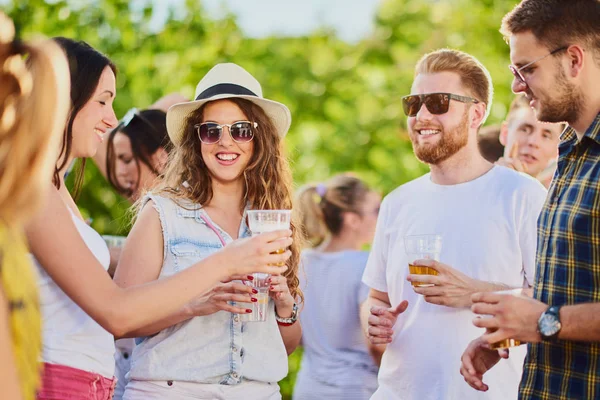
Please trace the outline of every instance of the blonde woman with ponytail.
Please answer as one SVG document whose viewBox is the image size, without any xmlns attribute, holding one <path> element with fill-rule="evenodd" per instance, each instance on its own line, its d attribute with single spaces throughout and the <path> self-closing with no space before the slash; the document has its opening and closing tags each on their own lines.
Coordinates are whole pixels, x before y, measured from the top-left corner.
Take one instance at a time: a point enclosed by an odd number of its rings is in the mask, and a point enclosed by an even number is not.
<svg viewBox="0 0 600 400">
<path fill-rule="evenodd" d="M 381 198 L 379 194 L 371 190 L 360 179 L 346 175 L 338 175 L 326 183 L 306 186 L 300 190 L 296 202 L 302 215 L 304 233 L 311 247 L 303 251 L 301 259 L 305 272 L 301 277 L 301 284 L 306 300 L 301 316 L 303 336 L 304 355 L 294 391 L 294 400 L 325 399 L 368 399 L 376 388 L 377 365 L 371 357 L 360 325 L 359 306 L 368 296 L 368 287 L 360 281 L 367 262 L 368 252 L 362 251 L 363 246 L 370 243 L 373 239 Z"/>
<path fill-rule="evenodd" d="M 51 175 L 51 167 L 58 154 L 58 147 L 68 110 L 69 85 L 67 63 L 59 47 L 49 41 L 26 43 L 15 40 L 15 30 L 12 21 L 0 11 L 0 361 L 0 389 L 3 399 L 34 399 L 39 380 L 39 367 L 38 360 L 42 345 L 39 305 L 35 278 L 27 254 L 27 249 L 21 228 L 31 214 L 35 212 L 44 194 Z"/>
</svg>

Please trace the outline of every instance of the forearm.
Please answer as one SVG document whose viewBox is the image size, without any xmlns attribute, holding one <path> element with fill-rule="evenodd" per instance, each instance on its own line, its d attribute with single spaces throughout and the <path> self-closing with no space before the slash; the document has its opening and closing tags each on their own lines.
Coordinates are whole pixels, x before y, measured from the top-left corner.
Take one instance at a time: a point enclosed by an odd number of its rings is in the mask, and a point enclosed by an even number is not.
<svg viewBox="0 0 600 400">
<path fill-rule="evenodd" d="M 302 335 L 302 331 L 300 321 L 296 321 L 295 323 L 289 326 L 278 325 L 286 350 L 287 354 L 291 355 L 299 345 L 301 340 Z"/>
<path fill-rule="evenodd" d="M 125 332 L 122 337 L 116 337 L 116 339 L 125 338 L 130 338 L 150 336 L 154 335 L 159 332 L 167 328 L 187 320 L 193 317 L 185 308 L 172 315 L 150 324 L 140 328 L 134 330 L 129 332 Z"/>
<path fill-rule="evenodd" d="M 163 329 L 185 319 L 185 313 L 181 312 L 187 304 L 199 295 L 210 290 L 218 282 L 226 278 L 228 274 L 222 266 L 227 264 L 220 253 L 215 253 L 195 265 L 167 278 L 141 285 L 120 290 L 120 299 L 113 302 L 115 307 L 120 310 L 115 318 L 121 325 L 114 328 L 119 330 L 119 336 L 131 336 L 133 332 L 146 326 L 145 330 L 157 320 L 162 321 Z M 171 325 L 166 325 L 169 321 Z"/>
<path fill-rule="evenodd" d="M 586 304 L 580 304 L 561 307 L 560 312 L 560 318 L 562 326 L 558 338 L 563 340 L 593 342 L 600 342 L 600 303 L 588 303 Z"/>
<path fill-rule="evenodd" d="M 363 332 L 367 332 L 368 326 L 368 318 L 370 314 L 370 310 L 372 306 L 386 307 L 387 308 L 391 307 L 391 304 L 379 299 L 369 296 L 362 304 L 360 308 L 360 319 Z M 365 334 L 365 341 L 369 352 L 373 360 L 377 366 L 380 366 L 382 358 L 387 346 L 384 344 L 374 344 L 369 341 Z"/>
<path fill-rule="evenodd" d="M 293 325 L 286 326 L 278 324 L 279 329 L 288 355 L 292 354 L 299 345 L 301 341 L 302 333 L 301 325 L 299 320 L 292 324 Z M 275 311 L 277 315 L 283 318 L 288 318 L 292 316 L 293 310 L 293 305 L 291 306 L 283 306 L 279 309 L 276 307 Z"/>
</svg>

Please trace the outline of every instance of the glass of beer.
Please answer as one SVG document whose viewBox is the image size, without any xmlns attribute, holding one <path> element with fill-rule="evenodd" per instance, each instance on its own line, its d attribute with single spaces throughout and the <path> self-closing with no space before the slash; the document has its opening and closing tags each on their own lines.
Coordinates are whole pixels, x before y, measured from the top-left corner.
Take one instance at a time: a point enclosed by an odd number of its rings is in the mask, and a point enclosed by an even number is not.
<svg viewBox="0 0 600 400">
<path fill-rule="evenodd" d="M 249 227 L 253 236 L 268 232 L 290 228 L 291 216 L 291 210 L 249 210 L 247 213 Z M 262 273 L 253 273 L 253 280 L 247 283 L 259 292 L 253 296 L 258 300 L 248 305 L 252 312 L 248 314 L 244 314 L 240 315 L 241 319 L 247 322 L 262 321 L 266 321 L 268 301 L 269 297 L 268 293 L 270 284 L 268 282 L 268 278 L 270 278 L 270 274 Z M 280 254 L 284 253 L 286 249 L 282 247 L 274 253 Z M 286 263 L 278 263 L 277 266 L 282 266 Z"/>
<path fill-rule="evenodd" d="M 508 338 L 501 341 L 490 344 L 490 348 L 495 350 L 500 349 L 505 349 L 521 345 L 521 341 L 510 338 Z M 522 287 L 517 289 L 505 290 L 501 291 L 493 292 L 499 294 L 506 294 L 516 296 L 521 296 L 523 291 Z M 497 329 L 488 329 L 489 332 L 493 332 Z"/>
<path fill-rule="evenodd" d="M 431 259 L 439 262 L 442 245 L 442 239 L 441 235 L 435 234 L 424 234 L 422 235 L 413 235 L 405 236 L 404 241 L 406 253 L 408 258 L 410 274 L 423 275 L 438 275 L 438 271 L 430 267 L 414 265 L 414 261 L 421 259 Z M 434 285 L 425 283 L 412 281 L 411 283 L 413 287 L 427 287 Z"/>
</svg>

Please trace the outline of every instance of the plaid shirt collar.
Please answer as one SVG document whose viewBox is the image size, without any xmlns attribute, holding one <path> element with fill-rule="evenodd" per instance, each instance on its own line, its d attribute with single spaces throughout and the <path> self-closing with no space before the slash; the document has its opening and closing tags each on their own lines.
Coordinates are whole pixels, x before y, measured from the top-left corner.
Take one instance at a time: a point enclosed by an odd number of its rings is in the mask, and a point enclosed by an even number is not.
<svg viewBox="0 0 600 400">
<path fill-rule="evenodd" d="M 577 137 L 575 129 L 569 125 L 568 125 L 563 132 L 560 137 L 561 144 L 559 145 L 560 153 L 563 154 L 563 150 L 567 150 L 571 148 L 577 144 Z M 586 137 L 600 144 L 600 113 L 598 113 L 596 117 L 592 123 L 588 128 L 584 134 L 584 138 Z"/>
</svg>

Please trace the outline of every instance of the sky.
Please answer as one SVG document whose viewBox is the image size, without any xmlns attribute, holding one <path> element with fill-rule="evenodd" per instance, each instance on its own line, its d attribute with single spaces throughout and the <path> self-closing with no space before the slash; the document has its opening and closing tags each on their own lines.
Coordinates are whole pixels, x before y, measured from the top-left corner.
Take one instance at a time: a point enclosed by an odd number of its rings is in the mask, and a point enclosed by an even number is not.
<svg viewBox="0 0 600 400">
<path fill-rule="evenodd" d="M 218 17 L 228 10 L 236 15 L 238 24 L 246 36 L 253 37 L 262 37 L 271 35 L 294 36 L 307 34 L 321 27 L 332 27 L 340 38 L 349 42 L 356 42 L 368 35 L 372 29 L 372 25 L 376 11 L 381 0 L 203 0 L 203 6 L 211 16 Z M 154 0 L 157 8 L 155 15 L 165 15 L 163 11 L 170 5 L 179 5 L 185 0 Z"/>
<path fill-rule="evenodd" d="M 238 24 L 246 36 L 259 38 L 272 35 L 285 36 L 298 36 L 307 34 L 321 27 L 333 28 L 340 38 L 349 42 L 356 42 L 368 35 L 371 31 L 374 17 L 378 7 L 382 0 L 201 0 L 205 9 L 214 17 L 219 17 L 229 10 L 237 17 Z M 155 4 L 154 22 L 160 27 L 160 17 L 166 15 L 167 7 L 183 4 L 186 0 L 131 0 L 132 6 L 150 1 Z M 75 4 L 85 3 L 86 0 L 66 0 Z M 0 6 L 8 4 L 12 0 L 0 0 Z M 53 3 L 57 0 L 46 0 Z"/>
</svg>

